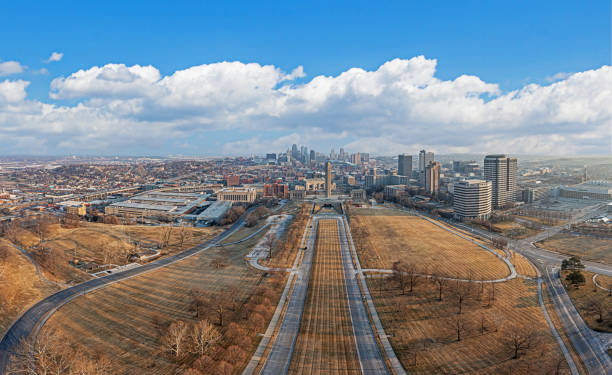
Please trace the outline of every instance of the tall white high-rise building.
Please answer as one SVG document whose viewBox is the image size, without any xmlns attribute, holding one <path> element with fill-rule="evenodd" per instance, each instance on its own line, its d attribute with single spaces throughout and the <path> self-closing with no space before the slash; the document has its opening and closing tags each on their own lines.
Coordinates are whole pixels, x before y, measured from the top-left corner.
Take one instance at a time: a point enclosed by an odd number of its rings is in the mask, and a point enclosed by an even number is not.
<svg viewBox="0 0 612 375">
<path fill-rule="evenodd" d="M 490 181 L 478 180 L 465 180 L 454 183 L 453 190 L 453 199 L 454 217 L 460 220 L 473 219 L 489 219 L 491 212 L 491 206 L 492 184 Z"/>
<path fill-rule="evenodd" d="M 516 201 L 517 179 L 517 158 L 511 158 L 504 154 L 498 154 L 494 155 L 487 155 L 484 160 L 484 179 L 492 183 L 492 206 L 496 209 L 503 208 L 506 204 Z"/>
</svg>

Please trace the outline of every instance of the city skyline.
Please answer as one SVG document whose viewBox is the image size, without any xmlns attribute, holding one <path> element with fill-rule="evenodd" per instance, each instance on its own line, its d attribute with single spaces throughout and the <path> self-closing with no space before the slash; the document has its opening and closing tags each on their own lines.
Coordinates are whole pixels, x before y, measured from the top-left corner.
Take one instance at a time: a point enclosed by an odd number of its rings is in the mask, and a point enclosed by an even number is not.
<svg viewBox="0 0 612 375">
<path fill-rule="evenodd" d="M 145 18 L 137 16 L 144 11 L 133 5 L 123 7 L 125 13 L 115 18 L 111 6 L 35 5 L 50 16 L 41 20 L 23 9 L 23 4 L 4 4 L 0 10 L 0 34 L 5 35 L 0 53 L 0 146 L 4 155 L 235 155 L 263 154 L 300 142 L 319 150 L 344 148 L 348 151 L 392 155 L 425 148 L 439 154 L 479 152 L 485 154 L 500 151 L 515 154 L 607 155 L 611 153 L 612 95 L 611 90 L 609 4 L 555 2 L 553 8 L 543 3 L 501 8 L 502 4 L 447 4 L 441 12 L 430 6 L 390 3 L 370 10 L 363 2 L 350 8 L 337 4 L 321 11 L 314 5 L 253 7 L 245 3 L 229 8 L 205 8 L 193 2 L 176 8 L 152 2 Z M 275 22 L 287 28 L 287 35 L 276 35 Z M 457 27 L 470 30 L 459 37 L 452 32 Z"/>
</svg>

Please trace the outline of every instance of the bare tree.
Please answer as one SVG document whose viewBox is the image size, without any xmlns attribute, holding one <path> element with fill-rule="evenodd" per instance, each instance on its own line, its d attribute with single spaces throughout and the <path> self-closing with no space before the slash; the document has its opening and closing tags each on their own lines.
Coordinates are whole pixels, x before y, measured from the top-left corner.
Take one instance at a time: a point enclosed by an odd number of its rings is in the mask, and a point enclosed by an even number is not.
<svg viewBox="0 0 612 375">
<path fill-rule="evenodd" d="M 224 267 L 227 266 L 228 262 L 228 261 L 227 257 L 223 255 L 219 255 L 213 259 L 212 264 L 215 269 L 219 269 Z"/>
<path fill-rule="evenodd" d="M 66 341 L 61 339 L 54 331 L 44 330 L 34 339 L 26 340 L 22 340 L 14 354 L 11 357 L 9 373 L 18 373 L 30 375 L 51 374 L 63 374 L 68 372 L 70 368 L 70 357 L 66 351 Z"/>
<path fill-rule="evenodd" d="M 195 323 L 192 327 L 192 331 L 190 336 L 193 344 L 194 353 L 201 355 L 207 354 L 211 347 L 215 344 L 220 340 L 222 336 L 218 329 L 211 324 L 208 320 L 202 320 Z"/>
<path fill-rule="evenodd" d="M 502 337 L 502 341 L 507 348 L 513 352 L 512 359 L 518 359 L 521 354 L 537 345 L 539 341 L 539 333 L 534 329 L 515 326 L 510 326 L 505 331 Z"/>
<path fill-rule="evenodd" d="M 467 329 L 466 322 L 463 317 L 458 315 L 451 322 L 453 329 L 456 334 L 456 337 L 457 341 L 461 341 L 463 332 Z"/>
<path fill-rule="evenodd" d="M 438 272 L 434 272 L 431 278 L 432 282 L 437 285 L 438 291 L 438 300 L 441 301 L 443 300 L 443 293 L 444 289 L 448 284 L 448 279 L 444 277 L 440 274 Z"/>
<path fill-rule="evenodd" d="M 403 295 L 404 293 L 405 295 L 405 289 L 407 282 L 406 268 L 406 264 L 402 261 L 397 261 L 393 263 L 392 268 L 393 274 L 393 278 L 399 285 Z"/>
<path fill-rule="evenodd" d="M 471 285 L 469 282 L 465 283 L 465 282 L 456 281 L 455 287 L 453 289 L 453 293 L 457 300 L 458 314 L 462 314 L 462 308 L 464 300 L 471 294 Z"/>
<path fill-rule="evenodd" d="M 591 299 L 588 304 L 588 310 L 592 313 L 598 316 L 597 321 L 601 323 L 603 320 L 603 315 L 606 311 L 606 307 L 603 301 L 596 297 L 592 299 Z"/>
<path fill-rule="evenodd" d="M 486 329 L 486 316 L 483 312 L 480 316 L 480 331 L 481 335 L 485 333 L 484 332 Z"/>
<path fill-rule="evenodd" d="M 412 293 L 414 289 L 415 286 L 417 285 L 419 276 L 415 265 L 407 265 L 404 267 L 404 271 L 407 282 L 409 286 L 409 292 Z"/>
<path fill-rule="evenodd" d="M 204 310 L 206 306 L 206 299 L 204 291 L 194 288 L 189 291 L 189 296 L 191 297 L 191 301 L 189 307 L 190 311 L 194 311 L 196 320 L 201 318 L 201 314 Z"/>
<path fill-rule="evenodd" d="M 272 259 L 272 250 L 274 247 L 277 241 L 275 234 L 271 233 L 267 233 L 263 240 L 262 245 L 267 248 L 268 248 L 268 258 Z"/>
<path fill-rule="evenodd" d="M 159 236 L 158 243 L 159 248 L 162 249 L 168 246 L 172 234 L 173 226 L 168 225 L 170 226 L 162 226 L 159 232 Z"/>
<path fill-rule="evenodd" d="M 170 325 L 167 331 L 162 340 L 163 345 L 167 351 L 173 354 L 178 358 L 182 353 L 183 345 L 187 336 L 187 325 L 181 320 L 177 320 Z"/>
<path fill-rule="evenodd" d="M 182 250 L 183 245 L 189 234 L 189 233 L 186 229 L 184 224 L 182 225 L 181 225 L 178 231 L 178 238 L 179 246 Z"/>
</svg>

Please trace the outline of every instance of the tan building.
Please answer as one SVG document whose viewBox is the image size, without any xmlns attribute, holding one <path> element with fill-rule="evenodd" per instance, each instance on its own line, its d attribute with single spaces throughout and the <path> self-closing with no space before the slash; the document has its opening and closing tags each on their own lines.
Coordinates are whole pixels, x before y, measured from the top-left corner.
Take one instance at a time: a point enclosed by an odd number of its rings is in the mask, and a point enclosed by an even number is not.
<svg viewBox="0 0 612 375">
<path fill-rule="evenodd" d="M 458 220 L 475 219 L 488 219 L 491 213 L 492 203 L 491 197 L 492 195 L 492 184 L 490 181 L 478 180 L 467 180 L 454 183 L 453 194 L 453 201 L 454 215 Z"/>
<path fill-rule="evenodd" d="M 256 188 L 228 188 L 217 192 L 217 199 L 221 201 L 229 201 L 239 203 L 251 203 L 255 201 L 257 197 Z"/>
<path fill-rule="evenodd" d="M 425 168 L 425 189 L 428 193 L 433 195 L 438 194 L 439 190 L 440 168 L 440 162 L 431 161 Z"/>
<path fill-rule="evenodd" d="M 304 179 L 305 186 L 305 190 L 310 191 L 312 191 L 323 190 L 325 186 L 325 180 L 322 178 L 313 178 L 309 179 Z"/>
</svg>

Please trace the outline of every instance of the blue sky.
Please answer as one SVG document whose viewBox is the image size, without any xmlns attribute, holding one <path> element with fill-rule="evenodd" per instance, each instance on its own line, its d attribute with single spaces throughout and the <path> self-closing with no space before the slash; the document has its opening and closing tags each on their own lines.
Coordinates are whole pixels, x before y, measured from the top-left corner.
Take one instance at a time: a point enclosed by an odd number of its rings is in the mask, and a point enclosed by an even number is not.
<svg viewBox="0 0 612 375">
<path fill-rule="evenodd" d="M 317 75 L 335 77 L 354 67 L 373 72 L 394 59 L 409 60 L 417 55 L 436 61 L 434 79 L 450 83 L 462 75 L 476 76 L 484 83 L 497 85 L 498 92 L 476 90 L 481 97 L 498 97 L 533 83 L 546 87 L 572 73 L 597 70 L 610 65 L 610 1 L 497 1 L 299 2 L 179 2 L 176 6 L 163 2 L 56 2 L 8 1 L 0 4 L 0 62 L 15 61 L 23 67 L 23 72 L 1 76 L 0 81 L 27 81 L 25 101 L 74 109 L 80 102 L 100 110 L 102 97 L 105 102 L 104 116 L 118 116 L 112 120 L 134 125 L 121 114 L 112 113 L 111 93 L 87 90 L 50 96 L 51 82 L 59 77 L 68 77 L 78 71 L 113 64 L 153 66 L 162 78 L 192 67 L 227 61 L 271 65 L 286 73 L 302 65 L 305 75 L 275 83 L 274 87 L 308 85 Z M 170 153 L 203 154 L 231 153 L 235 146 L 254 153 L 316 132 L 322 136 L 307 138 L 312 145 L 326 151 L 333 146 L 359 147 L 378 135 L 338 124 L 356 113 L 315 110 L 320 116 L 300 116 L 293 107 L 289 114 L 265 113 L 274 119 L 244 117 L 227 119 L 205 112 L 188 119 L 177 113 L 172 126 L 163 118 L 165 129 L 180 129 L 164 140 L 144 139 L 134 135 L 129 153 L 163 154 Z M 381 148 L 372 152 L 427 146 L 440 152 L 479 147 L 464 141 L 430 144 L 420 138 L 423 130 L 435 126 L 443 135 L 454 130 L 448 128 L 452 122 L 466 123 L 462 129 L 478 127 L 495 120 L 495 116 L 477 120 L 455 116 L 450 119 L 431 119 L 400 115 L 412 102 L 408 96 L 402 106 L 386 108 L 390 118 L 380 120 L 380 126 L 392 131 L 396 128 L 405 140 L 380 140 Z M 81 135 L 73 143 L 57 141 L 63 136 L 69 138 L 74 131 L 73 118 L 52 119 L 57 131 L 51 133 L 26 126 L 30 139 L 19 132 L 19 118 L 2 119 L 2 104 L 0 100 L 0 144 L 10 153 L 24 153 L 37 144 L 42 153 L 78 153 L 87 152 L 77 142 L 88 139 Z M 559 141 L 558 137 L 583 138 L 576 132 L 581 116 L 571 116 L 536 134 L 541 138 L 533 145 L 549 151 L 564 143 L 576 144 L 572 138 Z M 583 117 L 596 119 L 597 124 L 587 121 L 593 132 L 601 132 L 610 114 L 603 109 L 588 108 Z M 108 139 L 92 139 L 93 153 L 125 153 L 125 144 L 116 149 Z M 607 153 L 610 145 L 602 142 L 594 147 L 576 145 L 575 153 Z M 144 128 L 157 126 L 153 112 L 137 116 Z M 512 118 L 497 113 L 515 126 L 533 118 Z M 61 60 L 49 63 L 43 62 L 55 51 L 63 53 Z M 480 140 L 483 149 L 496 146 L 492 136 Z M 377 124 L 381 114 L 369 113 L 365 117 L 372 117 Z M 116 102 L 128 98 L 123 94 L 112 99 Z M 542 125 L 551 121 L 538 118 Z M 526 152 L 517 148 L 508 152 Z M 429 80 L 418 85 L 432 85 Z M 526 131 L 524 137 L 535 135 Z"/>
</svg>

